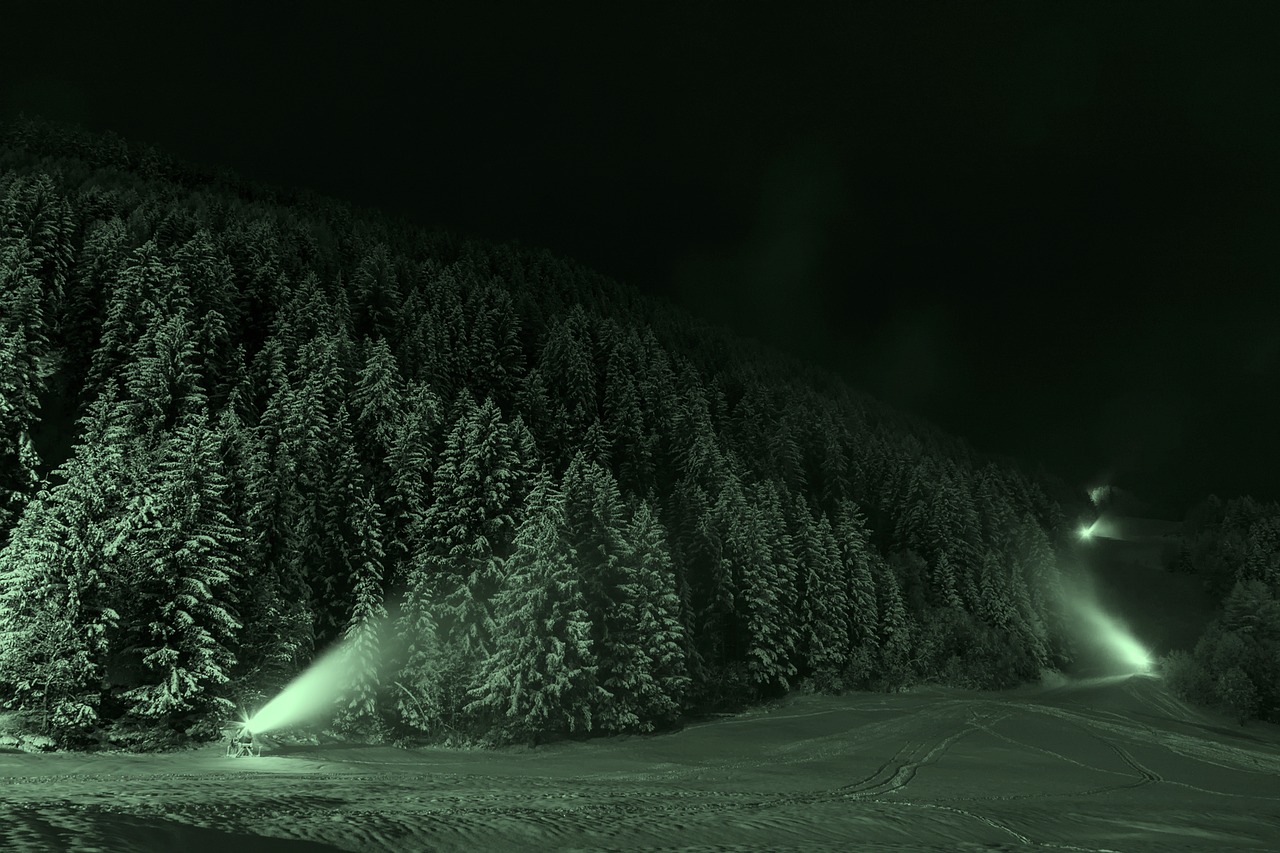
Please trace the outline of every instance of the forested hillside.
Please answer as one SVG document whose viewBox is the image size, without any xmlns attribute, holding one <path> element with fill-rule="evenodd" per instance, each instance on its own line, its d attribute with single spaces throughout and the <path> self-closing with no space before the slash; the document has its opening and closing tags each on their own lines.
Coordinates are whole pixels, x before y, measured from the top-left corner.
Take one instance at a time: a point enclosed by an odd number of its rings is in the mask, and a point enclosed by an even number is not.
<svg viewBox="0 0 1280 853">
<path fill-rule="evenodd" d="M 1208 597 L 1219 610 L 1193 650 L 1173 652 L 1165 663 L 1166 677 L 1172 689 L 1183 698 L 1200 704 L 1224 707 L 1242 723 L 1253 718 L 1280 723 L 1280 504 L 1244 497 L 1224 501 L 1212 495 L 1189 512 L 1184 522 L 1181 547 L 1167 557 L 1166 569 L 1198 576 Z"/>
<path fill-rule="evenodd" d="M 22 120 L 3 129 L 0 180 L 0 699 L 63 743 L 136 742 L 140 732 L 204 738 L 240 707 L 256 707 L 337 638 L 352 637 L 371 667 L 340 708 L 337 726 L 369 737 L 458 736 L 498 741 L 568 734 L 653 731 L 694 712 L 744 706 L 799 687 L 892 689 L 926 680 L 981 687 L 1007 686 L 1072 658 L 1061 594 L 1067 546 L 1086 497 L 881 405 L 824 373 L 711 326 L 546 251 L 437 234 L 314 195 L 247 183 L 228 172 L 208 173 L 110 135 Z M 387 648 L 383 617 L 403 643 Z"/>
</svg>

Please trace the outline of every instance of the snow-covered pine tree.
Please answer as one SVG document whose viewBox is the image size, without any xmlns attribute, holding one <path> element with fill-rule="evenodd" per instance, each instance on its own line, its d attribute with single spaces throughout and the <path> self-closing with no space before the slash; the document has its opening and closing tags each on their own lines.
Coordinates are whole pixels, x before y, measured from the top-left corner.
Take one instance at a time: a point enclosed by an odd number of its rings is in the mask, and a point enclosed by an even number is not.
<svg viewBox="0 0 1280 853">
<path fill-rule="evenodd" d="M 660 554 L 638 554 L 627 533 L 628 520 L 618 487 L 609 471 L 579 452 L 565 473 L 561 490 L 564 497 L 567 534 L 574 549 L 593 630 L 593 646 L 599 668 L 598 683 L 604 690 L 601 704 L 593 713 L 597 728 L 605 732 L 648 731 L 653 728 L 653 715 L 670 717 L 672 708 L 656 679 L 659 660 L 669 652 L 660 650 L 655 657 L 651 643 L 662 640 L 649 634 L 657 630 L 669 635 L 672 626 L 658 621 L 660 615 L 662 579 L 653 577 L 652 560 L 662 558 Z"/>
<path fill-rule="evenodd" d="M 351 404 L 354 414 L 355 448 L 367 480 L 376 484 L 388 482 L 390 473 L 385 467 L 388 454 L 395 441 L 396 428 L 402 423 L 404 403 L 399 367 L 387 341 L 379 336 L 369 344 L 369 351 L 356 379 L 352 394 Z"/>
<path fill-rule="evenodd" d="M 174 263 L 193 298 L 193 317 L 197 318 L 195 333 L 202 377 L 209 393 L 211 411 L 219 410 L 240 378 L 240 366 L 235 330 L 240 329 L 241 320 L 235 300 L 235 275 L 228 260 L 206 227 L 199 227 L 189 239 L 174 252 Z"/>
<path fill-rule="evenodd" d="M 799 616 L 800 639 L 799 652 L 805 664 L 805 672 L 812 675 L 819 685 L 832 690 L 839 684 L 839 676 L 848 663 L 851 651 L 849 618 L 850 610 L 839 549 L 827 516 L 819 510 L 816 520 L 804 496 L 797 494 L 793 500 L 792 516 L 797 530 L 798 561 L 801 580 Z"/>
<path fill-rule="evenodd" d="M 156 451 L 153 469 L 142 478 L 118 529 L 103 554 L 121 567 L 130 590 L 127 610 L 122 608 L 121 655 L 131 655 L 142 667 L 142 683 L 120 694 L 132 716 L 142 720 L 176 722 L 198 714 L 226 715 L 233 705 L 223 694 L 234 659 L 230 650 L 240 625 L 231 612 L 230 599 L 240 574 L 229 558 L 243 536 L 227 513 L 228 480 L 205 413 L 184 417 Z"/>
<path fill-rule="evenodd" d="M 7 709 L 34 712 L 46 733 L 75 736 L 97 722 L 110 635 L 120 618 L 116 608 L 129 592 L 112 577 L 102 557 L 105 536 L 109 534 L 124 502 L 124 473 L 129 466 L 122 450 L 125 441 L 113 388 L 108 390 L 81 421 L 85 432 L 73 455 L 57 472 L 63 483 L 42 491 L 28 504 L 7 545 L 0 552 L 0 685 Z"/>
<path fill-rule="evenodd" d="M 167 309 L 171 305 L 174 271 L 163 259 L 159 247 L 149 240 L 128 254 L 111 282 L 104 297 L 106 308 L 99 344 L 93 353 L 87 382 L 91 395 L 101 393 L 112 377 L 128 364 L 137 360 L 134 350 L 150 326 L 172 315 Z M 128 234 L 117 237 L 109 234 L 104 238 L 111 245 L 119 238 L 127 245 Z M 108 245 L 103 250 L 112 251 L 114 246 Z"/>
<path fill-rule="evenodd" d="M 254 501 L 248 520 L 262 572 L 261 602 L 267 607 L 277 596 L 283 617 L 277 627 L 248 623 L 246 641 L 259 631 L 279 630 L 276 643 L 268 633 L 262 633 L 261 673 L 264 687 L 271 692 L 281 687 L 307 661 L 314 650 L 313 590 L 303 561 L 315 523 L 306 501 L 316 476 L 309 471 L 308 427 L 299 421 L 296 395 L 284 370 L 278 339 L 270 338 L 263 351 L 271 353 L 264 367 L 268 392 L 261 420 L 253 429 L 253 440 L 260 451 L 248 473 Z"/>
<path fill-rule="evenodd" d="M 51 319 L 60 316 L 67 278 L 74 256 L 76 224 L 70 204 L 53 178 L 42 171 L 30 175 L 17 177 L 4 189 L 0 204 L 0 245 L 20 241 L 27 244 L 34 261 L 33 273 L 41 285 L 44 306 Z"/>
<path fill-rule="evenodd" d="M 642 403 L 639 373 L 643 360 L 640 343 L 634 331 L 624 333 L 619 330 L 607 355 L 604 372 L 602 406 L 602 424 L 612 452 L 612 470 L 616 471 L 620 486 L 629 492 L 643 494 L 653 485 L 654 466 L 653 449 L 646 427 L 644 407 Z"/>
<path fill-rule="evenodd" d="M 681 622 L 685 629 L 685 660 L 693 685 L 706 685 L 709 681 L 709 669 L 721 656 L 725 641 L 724 632 L 713 627 L 731 611 L 731 591 L 726 583 L 718 583 L 710 599 L 718 603 L 708 610 L 701 590 L 694 588 L 695 579 L 710 577 L 719 578 L 719 549 L 712 505 L 703 489 L 686 477 L 678 482 L 672 495 L 660 505 L 675 574 L 677 594 L 680 600 Z"/>
<path fill-rule="evenodd" d="M 638 636 L 646 640 L 644 656 L 652 682 L 653 690 L 639 691 L 636 698 L 637 716 L 658 726 L 673 721 L 679 715 L 689 688 L 689 680 L 685 657 L 687 644 L 674 572 L 667 544 L 666 534 L 647 501 L 641 501 L 632 515 L 626 534 L 636 563 L 627 592 L 636 597 Z"/>
<path fill-rule="evenodd" d="M 36 261 L 25 238 L 0 242 L 0 546 L 16 522 L 27 500 L 35 493 L 39 480 L 36 470 L 39 462 L 29 431 L 39 418 L 40 396 L 46 386 L 43 364 L 48 357 L 49 343 L 41 284 L 35 276 Z"/>
<path fill-rule="evenodd" d="M 561 480 L 560 493 L 562 497 L 567 536 L 574 549 L 581 571 L 583 587 L 593 619 L 607 615 L 612 603 L 611 598 L 619 578 L 620 566 L 629 556 L 629 545 L 623 534 L 625 509 L 617 486 L 611 474 L 580 451 L 572 459 Z M 602 620 L 597 629 L 602 634 L 608 629 Z"/>
<path fill-rule="evenodd" d="M 358 551 L 352 555 L 355 579 L 353 608 L 342 639 L 348 644 L 347 663 L 354 679 L 338 717 L 339 725 L 349 731 L 367 727 L 375 722 L 382 660 L 381 636 L 386 616 L 382 588 L 384 552 L 382 544 L 382 529 L 386 522 L 375 500 L 372 487 L 360 490 L 352 510 L 351 521 Z"/>
<path fill-rule="evenodd" d="M 776 490 L 754 484 L 745 496 L 734 486 L 724 489 L 716 511 L 717 521 L 725 531 L 721 570 L 731 590 L 727 663 L 744 663 L 751 686 L 763 692 L 785 691 L 796 672 L 793 660 L 798 633 L 787 604 L 788 593 L 794 598 L 794 563 L 781 514 Z"/>
<path fill-rule="evenodd" d="M 346 402 L 341 401 L 332 419 L 332 433 L 327 437 L 321 480 L 323 484 L 314 497 L 314 506 L 317 514 L 319 535 L 313 538 L 314 547 L 307 561 L 313 572 L 313 583 L 318 592 L 315 608 L 318 639 L 323 645 L 335 640 L 344 632 L 353 605 L 356 576 L 364 548 L 353 528 L 353 512 L 364 483 L 354 447 L 354 438 Z"/>
<path fill-rule="evenodd" d="M 838 504 L 833 524 L 833 534 L 839 548 L 849 613 L 850 647 L 853 651 L 861 649 L 869 654 L 879 648 L 880 623 L 876 581 L 872 573 L 870 544 L 865 519 L 858 505 L 853 500 L 845 499 Z"/>
<path fill-rule="evenodd" d="M 439 270 L 424 270 L 422 275 L 425 281 L 425 301 L 429 308 L 428 321 L 423 324 L 426 349 L 424 366 L 426 379 L 434 390 L 445 400 L 454 400 L 466 386 L 467 365 L 465 359 L 467 348 L 467 332 L 462 299 L 461 284 L 454 268 L 450 266 Z"/>
<path fill-rule="evenodd" d="M 375 244 L 365 253 L 352 276 L 350 284 L 351 297 L 356 309 L 354 320 L 357 332 L 380 336 L 391 333 L 394 326 L 394 317 L 402 302 L 402 289 L 397 272 L 394 257 L 386 244 L 380 242 Z"/>
<path fill-rule="evenodd" d="M 423 532 L 431 563 L 429 570 L 436 592 L 432 599 L 445 605 L 440 627 L 447 642 L 459 644 L 469 658 L 479 660 L 489 653 L 489 601 L 500 583 L 500 559 L 508 553 L 513 532 L 513 494 L 518 465 L 508 430 L 495 403 L 488 398 L 480 405 L 460 406 L 458 417 L 451 430 L 433 478 L 434 498 L 424 517 Z"/>
<path fill-rule="evenodd" d="M 509 294 L 499 281 L 491 279 L 480 284 L 469 293 L 464 305 L 467 327 L 468 350 L 466 354 L 469 383 L 478 396 L 491 396 L 503 411 L 508 411 L 518 391 L 520 377 L 524 371 L 524 355 L 520 340 L 520 319 Z"/>
<path fill-rule="evenodd" d="M 879 615 L 880 676 L 891 686 L 897 686 L 905 676 L 912 649 L 912 625 L 897 578 L 891 567 L 877 554 L 871 553 L 871 572 L 875 580 Z"/>
<path fill-rule="evenodd" d="M 407 390 L 402 414 L 395 427 L 386 462 L 390 475 L 390 492 L 386 501 L 389 509 L 388 564 L 387 589 L 399 589 L 408 576 L 408 562 L 416 549 L 423 517 L 430 502 L 432 476 L 443 422 L 443 403 L 425 383 L 414 382 Z"/>
<path fill-rule="evenodd" d="M 68 387 L 78 388 L 81 403 L 91 401 L 103 389 L 89 381 L 89 371 L 96 349 L 89 341 L 108 345 L 108 329 L 104 324 L 106 300 L 112 290 L 128 255 L 127 236 L 124 224 L 118 216 L 106 212 L 98 222 L 89 218 L 78 259 L 72 269 L 61 335 L 69 343 Z"/>
<path fill-rule="evenodd" d="M 551 410 L 547 445 L 553 460 L 566 466 L 585 438 L 590 427 L 598 418 L 597 382 L 589 320 L 582 308 L 575 304 L 567 313 L 554 319 L 545 333 L 536 363 L 541 379 L 546 384 Z"/>
<path fill-rule="evenodd" d="M 951 563 L 948 550 L 944 548 L 940 550 L 929 570 L 929 585 L 932 598 L 931 605 L 938 607 L 949 607 L 957 609 L 963 609 L 963 602 L 959 595 L 955 570 Z"/>
<path fill-rule="evenodd" d="M 503 584 L 494 602 L 494 646 L 474 679 L 468 711 L 489 719 L 495 735 L 504 740 L 528 739 L 535 743 L 541 735 L 585 731 L 593 729 L 591 710 L 601 704 L 603 690 L 597 685 L 597 667 L 591 639 L 592 627 L 573 549 L 564 534 L 563 498 L 553 490 L 548 477 L 544 476 L 531 494 L 526 519 L 516 536 L 515 549 L 507 563 Z"/>
<path fill-rule="evenodd" d="M 983 559 L 979 583 L 982 603 L 978 615 L 990 626 L 1006 633 L 1013 631 L 1016 625 L 1017 618 L 1009 587 L 1009 573 L 999 554 L 988 550 Z"/>
<path fill-rule="evenodd" d="M 197 365 L 200 357 L 194 338 L 194 328 L 186 311 L 181 309 L 168 317 L 154 319 L 133 351 L 133 357 L 123 370 L 124 382 L 129 398 L 123 405 L 133 421 L 132 429 L 147 450 L 152 449 L 164 441 L 164 435 L 185 416 L 191 416 L 208 404 Z"/>
</svg>

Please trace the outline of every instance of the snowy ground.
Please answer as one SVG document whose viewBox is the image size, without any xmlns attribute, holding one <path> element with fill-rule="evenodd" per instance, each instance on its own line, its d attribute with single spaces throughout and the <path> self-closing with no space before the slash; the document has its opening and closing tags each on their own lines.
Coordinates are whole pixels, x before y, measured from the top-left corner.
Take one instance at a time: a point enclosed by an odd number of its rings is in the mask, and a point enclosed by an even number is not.
<svg viewBox="0 0 1280 853">
<path fill-rule="evenodd" d="M 1014 850 L 1280 850 L 1280 727 L 1254 723 L 1242 729 L 1171 699 L 1155 679 L 1135 675 L 985 694 L 931 688 L 895 696 L 798 697 L 784 707 L 692 726 L 673 734 L 488 753 L 331 746 L 280 748 L 259 758 L 227 759 L 219 746 L 174 756 L 0 754 L 0 849 L 8 851 L 377 851 L 679 848 L 691 850 Z"/>
</svg>

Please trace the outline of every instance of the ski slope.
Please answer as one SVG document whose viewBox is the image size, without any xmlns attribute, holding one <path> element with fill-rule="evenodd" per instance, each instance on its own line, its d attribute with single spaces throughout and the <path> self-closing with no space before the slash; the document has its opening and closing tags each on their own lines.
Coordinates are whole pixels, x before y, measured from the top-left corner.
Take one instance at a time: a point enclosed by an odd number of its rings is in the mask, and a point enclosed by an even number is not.
<svg viewBox="0 0 1280 853">
<path fill-rule="evenodd" d="M 748 850 L 1047 850 L 1132 851 L 1280 849 L 1280 727 L 1254 723 L 1243 729 L 1175 700 L 1150 676 L 1111 676 L 987 694 L 931 688 L 895 695 L 857 693 L 839 697 L 798 696 L 781 706 L 687 727 L 676 733 L 490 752 L 328 746 L 275 748 L 259 759 L 226 759 L 220 746 L 170 756 L 0 754 L 0 850 L 352 851 L 617 849 Z"/>
</svg>

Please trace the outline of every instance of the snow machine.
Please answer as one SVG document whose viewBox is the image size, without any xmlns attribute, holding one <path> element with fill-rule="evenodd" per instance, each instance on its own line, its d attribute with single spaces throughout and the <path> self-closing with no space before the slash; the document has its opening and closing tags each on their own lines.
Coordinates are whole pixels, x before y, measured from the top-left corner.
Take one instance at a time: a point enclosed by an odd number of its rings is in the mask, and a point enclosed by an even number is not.
<svg viewBox="0 0 1280 853">
<path fill-rule="evenodd" d="M 247 756 L 254 757 L 261 757 L 261 744 L 254 733 L 244 726 L 240 726 L 230 729 L 227 747 L 227 756 L 235 758 Z"/>
</svg>

